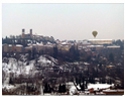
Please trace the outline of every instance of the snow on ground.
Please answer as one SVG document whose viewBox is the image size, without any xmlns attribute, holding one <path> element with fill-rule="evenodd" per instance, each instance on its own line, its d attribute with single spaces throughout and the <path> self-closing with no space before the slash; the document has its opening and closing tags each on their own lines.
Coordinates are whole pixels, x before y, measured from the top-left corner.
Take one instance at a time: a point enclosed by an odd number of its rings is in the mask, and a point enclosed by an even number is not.
<svg viewBox="0 0 125 99">
<path fill-rule="evenodd" d="M 71 86 L 70 91 L 69 89 L 69 94 L 72 95 L 77 92 L 77 90 L 75 86 Z"/>
<path fill-rule="evenodd" d="M 29 73 L 31 69 L 31 67 L 30 66 L 26 66 L 26 70 L 25 73 L 28 74 L 29 74 Z"/>
<path fill-rule="evenodd" d="M 45 57 L 44 56 L 40 56 L 38 62 L 45 63 L 43 64 L 50 63 L 52 62 Z"/>
<path fill-rule="evenodd" d="M 117 90 L 105 89 L 107 90 L 103 90 L 103 92 L 123 92 L 124 90 L 117 89 Z"/>
<path fill-rule="evenodd" d="M 5 84 L 1 87 L 4 88 L 9 89 L 16 88 L 16 87 L 12 85 Z"/>
<path fill-rule="evenodd" d="M 74 95 L 77 91 L 77 90 L 73 83 L 74 82 L 69 82 L 65 84 L 69 87 L 69 93 L 70 95 Z M 80 88 L 78 85 L 77 88 L 81 89 Z"/>
<path fill-rule="evenodd" d="M 26 65 L 25 67 L 25 71 L 26 69 L 25 73 L 28 74 L 31 72 L 31 69 L 33 72 L 34 68 L 34 62 L 36 61 L 30 61 L 29 65 Z"/>
<path fill-rule="evenodd" d="M 32 69 L 33 69 L 35 61 L 34 60 L 29 62 L 29 65 L 25 65 L 27 64 L 21 61 L 18 61 L 17 63 L 16 59 L 12 58 L 9 58 L 9 63 L 8 64 L 3 62 L 2 65 L 2 70 L 7 73 L 9 74 L 11 72 L 16 73 L 18 75 L 24 73 L 25 70 L 27 75 L 28 73 L 29 75 L 29 71 Z"/>
<path fill-rule="evenodd" d="M 36 60 L 29 61 L 29 63 L 30 64 L 26 65 L 27 61 L 26 62 L 27 58 L 26 60 L 26 55 L 20 55 L 22 60 L 23 61 L 19 60 L 17 62 L 17 59 L 13 58 L 8 58 L 9 61 L 8 64 L 4 62 L 2 62 L 2 69 L 4 73 L 5 71 L 5 78 L 7 79 L 4 79 L 3 84 L 5 83 L 6 84 L 10 83 L 9 82 L 10 73 L 14 73 L 14 75 L 18 77 L 20 74 L 27 75 L 33 75 L 39 71 L 35 70 L 35 65 L 34 67 L 35 61 Z M 44 56 L 41 55 L 39 58 L 38 62 L 40 62 L 43 66 L 49 64 L 53 65 L 55 64 L 53 63 L 58 61 L 56 60 L 55 59 L 48 56 L 49 58 L 49 59 Z"/>
<path fill-rule="evenodd" d="M 58 63 L 58 60 L 50 56 L 46 56 L 49 57 L 52 62 L 57 63 Z"/>
<path fill-rule="evenodd" d="M 2 64 L 2 69 L 6 74 L 5 73 L 5 78 L 6 78 L 3 85 L 3 87 L 5 83 L 7 85 L 9 83 L 9 79 L 10 75 L 9 75 L 12 71 L 17 77 L 19 74 L 28 75 L 33 75 L 38 71 L 36 70 L 35 69 L 35 65 L 34 67 L 35 61 L 36 60 L 29 61 L 29 63 L 30 64 L 26 65 L 26 62 L 22 62 L 27 59 L 25 57 L 25 56 L 22 55 L 23 61 L 20 61 L 19 59 L 18 61 L 14 58 L 7 58 L 9 59 L 9 63 L 8 64 L 4 62 Z M 57 63 L 57 60 L 50 56 L 42 55 L 41 55 L 38 60 L 39 63 L 44 64 L 43 67 L 44 65 L 46 66 L 48 64 L 55 65 L 53 64 Z M 99 89 L 104 88 L 108 88 L 113 85 L 107 84 L 88 84 L 88 89 L 93 88 L 95 89 L 93 90 L 97 90 L 99 87 Z M 66 84 L 68 85 L 70 89 L 69 91 L 70 95 L 72 95 L 76 93 L 77 91 L 76 87 L 74 86 L 73 82 L 70 82 Z M 77 87 L 80 89 L 78 85 Z"/>
<path fill-rule="evenodd" d="M 108 88 L 113 85 L 107 84 L 88 84 L 88 89 L 94 88 L 94 90 L 97 90 L 99 87 L 99 89 Z"/>
<path fill-rule="evenodd" d="M 94 88 L 94 90 L 97 90 L 99 87 L 99 89 L 108 88 L 111 86 L 113 86 L 113 83 L 112 85 L 108 84 L 88 84 L 88 89 Z M 69 91 L 70 95 L 72 95 L 76 93 L 77 91 L 76 87 L 74 86 L 73 82 L 69 82 L 65 84 L 69 87 Z M 77 87 L 80 89 L 80 87 L 78 85 Z M 90 93 L 88 91 L 85 92 Z"/>
<path fill-rule="evenodd" d="M 58 63 L 56 62 L 58 61 L 50 56 L 45 56 L 47 55 L 42 56 L 42 54 L 39 58 L 38 62 L 41 63 L 42 66 L 47 66 L 45 65 L 51 64 L 53 67 L 55 63 Z"/>
<path fill-rule="evenodd" d="M 5 85 L 9 83 L 9 76 L 7 76 L 4 82 Z"/>
</svg>

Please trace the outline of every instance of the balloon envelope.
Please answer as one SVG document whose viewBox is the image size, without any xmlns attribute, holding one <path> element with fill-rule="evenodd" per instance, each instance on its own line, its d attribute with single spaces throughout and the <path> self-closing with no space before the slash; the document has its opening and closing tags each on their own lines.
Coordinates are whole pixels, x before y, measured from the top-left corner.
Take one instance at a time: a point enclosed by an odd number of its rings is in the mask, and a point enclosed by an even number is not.
<svg viewBox="0 0 125 99">
<path fill-rule="evenodd" d="M 94 37 L 96 37 L 98 33 L 96 32 L 98 31 L 93 31 L 92 33 Z"/>
</svg>

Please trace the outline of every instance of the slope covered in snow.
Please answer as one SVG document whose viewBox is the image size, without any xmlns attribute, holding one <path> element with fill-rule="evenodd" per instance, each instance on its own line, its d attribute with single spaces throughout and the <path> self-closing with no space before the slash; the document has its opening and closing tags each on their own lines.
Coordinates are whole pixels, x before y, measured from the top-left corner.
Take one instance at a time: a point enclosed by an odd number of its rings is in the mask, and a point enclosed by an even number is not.
<svg viewBox="0 0 125 99">
<path fill-rule="evenodd" d="M 2 63 L 2 71 L 3 71 L 5 75 L 4 76 L 5 80 L 4 78 L 3 84 L 7 84 L 9 83 L 10 73 L 13 73 L 15 77 L 17 77 L 21 74 L 25 76 L 26 75 L 33 75 L 37 72 L 38 72 L 40 71 L 36 70 L 35 65 L 36 67 L 35 63 L 36 65 L 35 61 L 36 63 L 35 59 L 33 60 L 28 61 L 26 57 L 26 55 L 21 55 L 20 60 L 18 60 L 15 58 L 2 58 L 8 60 L 8 62 L 4 61 Z M 58 61 L 50 56 L 41 55 L 38 59 L 38 64 L 39 62 L 41 66 L 45 66 L 49 65 L 54 66 L 55 62 L 56 64 L 57 62 Z"/>
</svg>

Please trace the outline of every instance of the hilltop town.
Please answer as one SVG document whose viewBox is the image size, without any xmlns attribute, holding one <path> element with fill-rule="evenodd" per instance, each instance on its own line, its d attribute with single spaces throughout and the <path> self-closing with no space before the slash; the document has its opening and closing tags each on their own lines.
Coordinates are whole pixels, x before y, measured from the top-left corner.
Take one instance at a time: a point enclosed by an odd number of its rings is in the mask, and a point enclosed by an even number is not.
<svg viewBox="0 0 125 99">
<path fill-rule="evenodd" d="M 41 95 L 49 94 L 60 95 L 83 95 L 87 92 L 90 94 L 106 94 L 107 90 L 113 90 L 116 95 L 115 90 L 122 90 L 120 94 L 123 94 L 124 84 L 124 40 L 100 39 L 78 40 L 62 40 L 56 39 L 56 40 L 52 37 L 34 34 L 31 28 L 29 33 L 25 33 L 25 29 L 22 29 L 21 35 L 13 36 L 2 38 L 2 86 L 3 84 L 2 91 L 3 95 Z M 111 85 L 106 88 L 98 88 L 94 89 L 93 87 L 89 87 L 90 84 L 106 84 Z"/>
</svg>

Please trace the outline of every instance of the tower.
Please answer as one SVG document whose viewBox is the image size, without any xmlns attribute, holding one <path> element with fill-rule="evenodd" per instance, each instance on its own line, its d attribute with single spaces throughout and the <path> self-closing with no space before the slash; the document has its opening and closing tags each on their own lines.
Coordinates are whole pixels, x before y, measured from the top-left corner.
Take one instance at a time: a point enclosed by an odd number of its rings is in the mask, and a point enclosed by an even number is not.
<svg viewBox="0 0 125 99">
<path fill-rule="evenodd" d="M 26 37 L 25 36 L 25 29 L 22 29 L 22 38 Z"/>
<path fill-rule="evenodd" d="M 32 29 L 30 29 L 30 36 L 32 36 Z"/>
<path fill-rule="evenodd" d="M 25 33 L 25 29 L 22 29 L 22 33 Z"/>
</svg>

